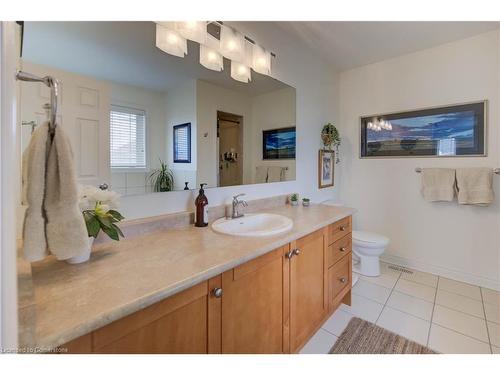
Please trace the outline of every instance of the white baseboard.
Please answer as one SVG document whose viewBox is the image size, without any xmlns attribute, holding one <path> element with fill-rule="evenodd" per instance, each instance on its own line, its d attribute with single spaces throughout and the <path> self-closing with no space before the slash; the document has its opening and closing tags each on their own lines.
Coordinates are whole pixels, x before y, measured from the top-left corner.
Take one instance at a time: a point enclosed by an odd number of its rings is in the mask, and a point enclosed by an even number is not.
<svg viewBox="0 0 500 375">
<path fill-rule="evenodd" d="M 496 279 L 487 278 L 464 272 L 460 270 L 443 267 L 424 262 L 412 260 L 393 255 L 383 254 L 380 259 L 385 262 L 390 263 L 424 272 L 431 273 L 440 276 L 459 281 L 495 290 L 500 291 L 500 280 Z"/>
</svg>

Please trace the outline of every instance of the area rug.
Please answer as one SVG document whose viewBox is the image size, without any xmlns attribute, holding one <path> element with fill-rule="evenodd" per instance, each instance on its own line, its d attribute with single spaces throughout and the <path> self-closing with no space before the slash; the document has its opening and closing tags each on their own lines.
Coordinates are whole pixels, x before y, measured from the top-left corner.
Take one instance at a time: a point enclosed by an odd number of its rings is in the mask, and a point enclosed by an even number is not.
<svg viewBox="0 0 500 375">
<path fill-rule="evenodd" d="M 354 317 L 350 321 L 330 351 L 330 354 L 435 354 L 435 352 L 427 347 L 421 345 L 364 320 Z"/>
</svg>

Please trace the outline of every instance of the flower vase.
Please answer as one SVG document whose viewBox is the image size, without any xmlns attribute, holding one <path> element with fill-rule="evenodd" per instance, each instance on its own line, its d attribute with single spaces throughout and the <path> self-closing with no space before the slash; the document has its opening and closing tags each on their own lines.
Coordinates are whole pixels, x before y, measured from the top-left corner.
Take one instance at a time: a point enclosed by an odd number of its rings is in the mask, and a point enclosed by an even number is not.
<svg viewBox="0 0 500 375">
<path fill-rule="evenodd" d="M 89 237 L 88 240 L 88 247 L 86 250 L 86 252 L 80 255 L 72 257 L 68 259 L 66 259 L 66 262 L 70 264 L 78 264 L 86 262 L 89 260 L 92 248 L 93 243 L 95 239 L 94 237 Z"/>
</svg>

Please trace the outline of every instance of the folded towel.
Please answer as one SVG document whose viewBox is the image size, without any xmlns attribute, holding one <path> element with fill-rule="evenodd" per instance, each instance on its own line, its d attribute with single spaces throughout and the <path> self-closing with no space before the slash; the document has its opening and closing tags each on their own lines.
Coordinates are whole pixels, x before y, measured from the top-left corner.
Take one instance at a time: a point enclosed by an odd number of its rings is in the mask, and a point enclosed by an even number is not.
<svg viewBox="0 0 500 375">
<path fill-rule="evenodd" d="M 47 153 L 50 147 L 50 138 L 48 135 L 48 124 L 46 123 L 41 126 L 37 127 L 30 138 L 30 142 L 23 154 L 23 203 L 28 206 L 25 212 L 23 231 L 23 252 L 24 256 L 28 261 L 32 262 L 40 260 L 48 255 L 45 228 L 45 212 L 43 207 L 44 203 L 45 187 L 45 178 Z"/>
<path fill-rule="evenodd" d="M 491 168 L 464 168 L 460 169 L 457 169 L 456 173 L 458 196 L 458 200 L 459 204 L 470 204 L 483 206 L 487 206 L 492 203 L 494 199 L 493 182 L 493 172 Z"/>
<path fill-rule="evenodd" d="M 51 253 L 61 260 L 81 255 L 87 251 L 89 246 L 87 228 L 78 204 L 78 190 L 70 142 L 62 128 L 57 126 L 47 159 L 45 199 L 44 207 L 46 214 L 46 233 L 48 246 Z"/>
<path fill-rule="evenodd" d="M 422 183 L 421 192 L 425 200 L 429 202 L 442 201 L 452 201 L 455 194 L 455 169 L 435 168 L 426 168 L 422 170 Z"/>
<path fill-rule="evenodd" d="M 283 167 L 275 166 L 270 166 L 268 169 L 268 181 L 266 182 L 279 182 L 284 180 L 284 169 Z"/>
<path fill-rule="evenodd" d="M 267 182 L 268 172 L 268 167 L 266 166 L 257 166 L 256 169 L 255 183 L 265 183 Z"/>
</svg>

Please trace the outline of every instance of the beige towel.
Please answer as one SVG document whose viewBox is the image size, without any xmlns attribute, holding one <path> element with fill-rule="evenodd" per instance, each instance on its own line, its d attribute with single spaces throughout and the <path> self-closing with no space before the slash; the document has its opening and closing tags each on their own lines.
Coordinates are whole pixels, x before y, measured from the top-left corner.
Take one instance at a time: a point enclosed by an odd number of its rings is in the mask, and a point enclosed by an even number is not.
<svg viewBox="0 0 500 375">
<path fill-rule="evenodd" d="M 81 255 L 87 251 L 89 246 L 88 234 L 83 216 L 79 208 L 78 191 L 71 147 L 70 142 L 62 128 L 57 126 L 48 156 L 46 173 L 45 208 L 47 220 L 46 229 L 47 241 L 50 252 L 60 260 L 62 260 Z"/>
<path fill-rule="evenodd" d="M 37 127 L 30 138 L 30 142 L 23 155 L 23 203 L 27 204 L 27 208 L 25 214 L 23 229 L 23 253 L 25 258 L 31 262 L 40 260 L 48 255 L 45 231 L 45 213 L 43 208 L 45 189 L 45 177 L 47 153 L 50 146 L 50 140 L 48 134 L 48 124 L 46 123 L 41 126 Z"/>
<path fill-rule="evenodd" d="M 429 202 L 442 201 L 452 201 L 455 194 L 455 169 L 437 168 L 426 168 L 422 170 L 422 183 L 421 192 L 425 200 Z"/>
<path fill-rule="evenodd" d="M 458 197 L 459 204 L 470 204 L 474 205 L 487 206 L 492 203 L 494 199 L 493 182 L 493 172 L 491 168 L 463 168 L 461 169 L 457 169 L 456 174 Z"/>
<path fill-rule="evenodd" d="M 270 166 L 268 170 L 268 182 L 279 182 L 284 180 L 284 169 L 283 167 L 275 166 Z"/>
<path fill-rule="evenodd" d="M 257 166 L 256 168 L 256 172 L 255 183 L 265 183 L 267 182 L 268 172 L 268 167 L 266 166 Z"/>
</svg>

